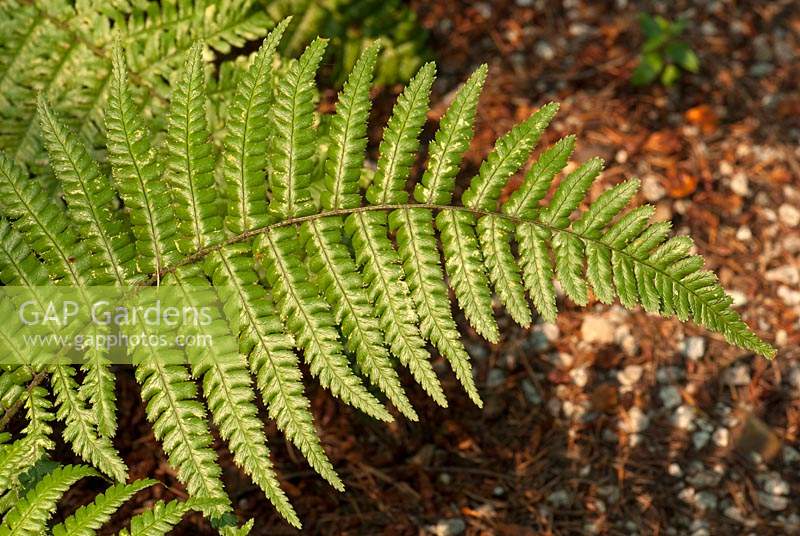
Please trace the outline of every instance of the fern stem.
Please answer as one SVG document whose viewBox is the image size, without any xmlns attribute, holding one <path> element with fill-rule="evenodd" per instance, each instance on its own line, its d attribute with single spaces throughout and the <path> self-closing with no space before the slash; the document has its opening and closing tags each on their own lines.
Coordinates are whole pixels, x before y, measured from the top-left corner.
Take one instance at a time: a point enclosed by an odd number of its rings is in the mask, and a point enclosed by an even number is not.
<svg viewBox="0 0 800 536">
<path fill-rule="evenodd" d="M 568 228 L 562 228 L 540 220 L 529 219 L 498 212 L 469 207 L 452 205 L 441 205 L 426 203 L 407 203 L 405 204 L 382 204 L 329 210 L 307 215 L 292 217 L 264 226 L 248 230 L 218 243 L 204 247 L 185 257 L 173 265 L 163 269 L 142 282 L 141 285 L 154 285 L 166 275 L 173 272 L 182 266 L 198 262 L 213 253 L 221 250 L 228 246 L 248 240 L 256 236 L 269 232 L 270 230 L 324 218 L 377 211 L 386 211 L 416 209 L 423 209 L 439 211 L 454 211 L 465 212 L 478 217 L 491 216 L 503 219 L 518 225 L 532 225 L 553 233 L 564 233 L 575 237 L 585 242 L 604 247 L 615 253 L 624 257 L 633 262 L 641 264 L 667 278 L 703 303 L 705 299 L 678 279 L 673 278 L 670 274 L 653 264 L 634 256 L 623 248 L 610 245 L 597 238 L 576 232 Z M 718 316 L 717 312 L 710 309 L 713 315 Z"/>
</svg>

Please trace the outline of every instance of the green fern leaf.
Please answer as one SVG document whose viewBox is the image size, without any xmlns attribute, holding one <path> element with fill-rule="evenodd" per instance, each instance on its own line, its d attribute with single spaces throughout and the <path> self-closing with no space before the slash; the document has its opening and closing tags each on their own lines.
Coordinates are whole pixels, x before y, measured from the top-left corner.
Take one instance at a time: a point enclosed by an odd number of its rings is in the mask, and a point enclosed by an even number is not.
<svg viewBox="0 0 800 536">
<path fill-rule="evenodd" d="M 427 63 L 422 67 L 397 100 L 388 123 L 384 130 L 379 149 L 380 155 L 373 183 L 367 191 L 366 198 L 372 203 L 402 203 L 407 201 L 408 197 L 404 187 L 415 158 L 415 153 L 419 146 L 418 138 L 425 122 L 431 88 L 435 78 L 436 66 L 432 63 Z"/>
<path fill-rule="evenodd" d="M 550 103 L 531 115 L 529 119 L 519 124 L 498 140 L 493 151 L 482 164 L 478 175 L 471 180 L 469 189 L 464 192 L 462 199 L 464 205 L 472 208 L 492 211 L 496 209 L 501 190 L 509 178 L 520 169 L 527 160 L 531 151 L 554 116 L 558 109 L 558 104 Z"/>
<path fill-rule="evenodd" d="M 269 182 L 272 198 L 270 205 L 271 211 L 284 217 L 300 216 L 312 213 L 314 208 L 309 189 L 313 164 L 311 158 L 315 148 L 315 131 L 313 127 L 314 97 L 315 92 L 314 77 L 327 45 L 327 40 L 317 38 L 307 48 L 297 62 L 293 63 L 285 77 L 278 86 L 272 113 L 273 126 L 274 130 L 272 143 L 273 149 Z"/>
<path fill-rule="evenodd" d="M 441 354 L 449 363 L 471 400 L 480 408 L 483 404 L 473 380 L 469 357 L 462 343 L 453 317 L 433 227 L 433 216 L 431 210 L 419 209 L 403 209 L 392 212 L 392 227 L 397 233 L 398 246 L 404 269 L 415 305 L 420 313 L 420 331 L 427 340 L 431 341 Z M 436 401 L 441 390 L 437 380 L 431 389 L 425 388 Z M 446 406 L 444 395 L 441 393 L 441 405 Z M 431 371 L 429 383 L 437 379 Z"/>
<path fill-rule="evenodd" d="M 155 484 L 158 481 L 147 479 L 141 479 L 128 484 L 120 483 L 113 485 L 103 493 L 97 496 L 92 503 L 81 507 L 62 522 L 52 528 L 52 536 L 92 536 L 110 519 L 112 514 L 126 501 L 142 490 Z"/>
<path fill-rule="evenodd" d="M 553 264 L 547 246 L 551 236 L 547 230 L 530 223 L 526 223 L 517 227 L 517 239 L 520 249 L 520 262 L 523 274 L 524 284 L 536 309 L 546 322 L 555 322 L 557 313 L 555 289 L 553 282 Z"/>
<path fill-rule="evenodd" d="M 282 318 L 297 341 L 298 347 L 304 350 L 304 354 L 313 375 L 319 378 L 321 384 L 345 402 L 380 420 L 391 421 L 392 417 L 386 410 L 364 387 L 361 381 L 349 367 L 335 329 L 335 321 L 329 308 L 309 283 L 309 277 L 298 256 L 300 252 L 295 228 L 275 228 L 264 235 L 263 253 L 268 281 L 273 290 L 274 301 L 279 305 Z"/>
<path fill-rule="evenodd" d="M 332 118 L 330 126 L 331 148 L 329 149 L 325 172 L 325 191 L 322 196 L 322 206 L 328 209 L 351 208 L 360 205 L 361 199 L 358 182 L 363 164 L 367 142 L 367 122 L 371 104 L 369 93 L 373 73 L 380 45 L 377 41 L 364 51 L 355 65 L 339 97 L 336 107 L 336 113 Z"/>
<path fill-rule="evenodd" d="M 546 195 L 556 174 L 565 167 L 568 159 L 574 149 L 575 136 L 567 136 L 545 151 L 541 155 L 526 174 L 523 184 L 510 197 L 503 205 L 503 212 L 510 217 L 532 219 L 538 215 L 540 202 Z"/>
<path fill-rule="evenodd" d="M 221 216 L 218 209 L 216 188 L 213 173 L 214 159 L 209 141 L 210 137 L 205 116 L 205 84 L 204 65 L 202 61 L 203 45 L 197 42 L 189 52 L 182 76 L 172 97 L 166 143 L 168 153 L 165 174 L 166 181 L 169 185 L 179 233 L 182 240 L 179 250 L 188 252 L 199 249 L 218 240 L 222 233 Z"/>
<path fill-rule="evenodd" d="M 40 480 L 38 484 L 21 500 L 15 505 L 14 509 L 7 513 L 0 527 L 0 536 L 37 536 L 44 533 L 47 521 L 55 510 L 57 500 L 73 483 L 85 477 L 97 476 L 97 472 L 87 466 L 75 466 L 70 465 L 57 468 Z"/>
<path fill-rule="evenodd" d="M 388 353 L 382 342 L 382 336 L 379 325 L 353 260 L 343 243 L 342 224 L 340 218 L 327 218 L 305 223 L 301 229 L 301 238 L 305 243 L 310 261 L 309 267 L 314 285 L 321 290 L 333 311 L 337 324 L 341 325 L 348 351 L 356 356 L 358 366 L 366 375 L 372 384 L 379 388 L 402 413 L 415 422 L 418 418 L 403 390 L 399 378 L 390 363 Z"/>
<path fill-rule="evenodd" d="M 44 97 L 39 97 L 38 109 L 45 141 L 50 157 L 50 163 L 58 178 L 66 202 L 69 208 L 69 217 L 86 243 L 95 263 L 95 267 L 99 273 L 93 280 L 93 284 L 107 284 L 113 281 L 123 283 L 130 277 L 125 268 L 134 255 L 133 244 L 119 219 L 112 216 L 114 194 L 106 178 L 102 176 L 97 165 L 83 145 L 77 142 L 77 137 L 67 129 L 51 108 Z M 103 272 L 108 272 L 109 279 L 105 279 Z"/>
<path fill-rule="evenodd" d="M 464 84 L 443 116 L 434 140 L 429 149 L 430 154 L 425 172 L 420 183 L 414 189 L 414 198 L 421 203 L 446 205 L 450 202 L 455 184 L 455 179 L 463 153 L 467 150 L 473 136 L 473 125 L 479 97 L 489 68 L 484 64 L 476 70 Z"/>
<path fill-rule="evenodd" d="M 157 273 L 175 260 L 175 244 L 176 224 L 169 197 L 167 185 L 161 181 L 155 154 L 150 145 L 150 135 L 135 107 L 128 88 L 125 62 L 122 49 L 117 45 L 113 52 L 113 71 L 105 120 L 107 135 L 108 156 L 113 170 L 113 177 L 120 196 L 131 212 L 131 229 L 135 243 L 137 271 L 141 273 Z"/>
<path fill-rule="evenodd" d="M 466 317 L 479 334 L 494 344 L 499 341 L 498 327 L 493 315 L 490 291 L 481 253 L 478 245 L 474 227 L 476 223 L 473 214 L 454 210 L 442 210 L 436 218 L 436 225 L 441 234 L 446 270 L 460 307 L 464 310 Z"/>
<path fill-rule="evenodd" d="M 215 504 L 190 498 L 184 501 L 176 500 L 166 503 L 162 501 L 157 501 L 152 508 L 132 518 L 130 524 L 130 529 L 121 531 L 119 535 L 138 536 L 164 536 L 176 525 L 180 522 L 187 513 L 193 510 L 206 511 L 213 508 Z"/>
<path fill-rule="evenodd" d="M 186 346 L 186 353 L 194 377 L 202 380 L 203 391 L 213 419 L 222 437 L 228 444 L 236 464 L 242 468 L 264 492 L 280 513 L 296 527 L 300 524 L 296 514 L 280 486 L 271 463 L 262 424 L 258 418 L 247 364 L 239 349 L 225 318 L 213 309 L 209 313 L 209 321 L 197 335 L 210 335 L 213 339 L 213 344 L 206 346 Z M 182 302 L 199 311 L 206 303 L 213 303 L 214 289 L 209 285 L 206 293 L 198 295 L 198 290 L 207 286 L 207 281 L 196 265 L 180 269 L 167 283 L 180 288 L 183 298 Z"/>
<path fill-rule="evenodd" d="M 417 325 L 418 320 L 401 270 L 399 257 L 388 238 L 385 216 L 377 213 L 355 213 L 346 219 L 345 228 L 354 246 L 356 263 L 360 269 L 371 300 L 374 304 L 379 319 L 379 323 L 391 351 L 411 372 L 417 382 L 442 406 L 446 406 L 446 401 L 439 382 L 428 360 L 429 356 Z"/>
<path fill-rule="evenodd" d="M 221 470 L 216 462 L 216 454 L 211 447 L 212 438 L 206 422 L 204 406 L 196 399 L 196 387 L 183 364 L 184 357 L 180 350 L 158 348 L 154 346 L 142 345 L 132 349 L 130 357 L 135 368 L 136 378 L 141 387 L 141 396 L 146 405 L 146 416 L 152 424 L 155 437 L 161 442 L 172 466 L 176 469 L 178 478 L 186 487 L 191 496 L 206 501 L 212 501 L 211 506 L 203 510 L 208 516 L 221 517 L 231 509 L 220 476 Z"/>
<path fill-rule="evenodd" d="M 312 467 L 338 490 L 344 490 L 343 485 L 323 450 L 309 410 L 310 402 L 303 394 L 302 375 L 298 365 L 298 359 L 293 350 L 295 343 L 278 317 L 268 293 L 258 282 L 258 276 L 252 267 L 249 255 L 249 246 L 239 245 L 222 252 L 217 258 L 219 262 L 209 269 L 215 285 L 233 287 L 240 297 L 243 310 L 240 343 L 240 350 L 249 357 L 250 368 L 255 377 L 270 417 L 275 420 L 279 428 L 295 445 L 307 459 Z"/>
<path fill-rule="evenodd" d="M 514 230 L 513 222 L 491 215 L 487 215 L 478 220 L 477 230 L 481 247 L 484 252 L 484 260 L 489 277 L 502 303 L 508 310 L 513 319 L 521 326 L 528 327 L 531 322 L 531 312 L 525 294 L 520 267 L 511 249 L 511 240 Z"/>
<path fill-rule="evenodd" d="M 263 173 L 267 166 L 267 155 L 268 123 L 263 120 L 269 110 L 271 65 L 278 45 L 292 18 L 288 18 L 281 22 L 264 41 L 249 68 L 239 82 L 228 112 L 227 132 L 222 159 L 222 172 L 227 185 L 228 209 L 225 222 L 230 232 L 241 233 L 248 229 L 265 225 L 268 220 L 266 189 Z"/>
</svg>

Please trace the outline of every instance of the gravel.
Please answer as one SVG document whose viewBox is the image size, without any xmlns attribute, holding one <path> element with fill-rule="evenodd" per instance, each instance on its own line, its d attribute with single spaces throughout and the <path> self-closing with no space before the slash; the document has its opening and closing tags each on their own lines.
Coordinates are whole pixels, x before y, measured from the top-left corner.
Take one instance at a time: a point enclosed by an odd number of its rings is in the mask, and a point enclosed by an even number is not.
<svg viewBox="0 0 800 536">
<path fill-rule="evenodd" d="M 800 223 L 800 210 L 791 204 L 785 203 L 778 208 L 778 216 L 781 223 L 791 227 L 797 227 Z"/>
<path fill-rule="evenodd" d="M 685 339 L 682 346 L 682 354 L 688 359 L 696 361 L 703 357 L 705 353 L 706 345 L 705 338 L 698 336 L 692 336 Z"/>
<path fill-rule="evenodd" d="M 581 335 L 583 340 L 589 343 L 593 343 L 601 345 L 614 343 L 614 333 L 615 327 L 613 323 L 605 317 L 597 315 L 588 315 L 583 321 L 581 327 Z"/>
<path fill-rule="evenodd" d="M 751 382 L 751 378 L 748 366 L 745 364 L 735 364 L 725 370 L 721 376 L 721 380 L 724 385 L 736 387 L 741 386 L 748 386 Z"/>
<path fill-rule="evenodd" d="M 524 379 L 521 383 L 522 390 L 525 397 L 529 403 L 535 406 L 539 405 L 542 401 L 542 397 L 537 389 L 530 380 Z"/>
<path fill-rule="evenodd" d="M 430 525 L 426 528 L 430 534 L 436 536 L 456 536 L 463 533 L 466 529 L 466 522 L 461 518 L 451 518 L 449 519 L 444 519 L 440 520 L 434 525 Z"/>
<path fill-rule="evenodd" d="M 664 386 L 659 391 L 659 396 L 665 408 L 670 409 L 674 408 L 678 406 L 682 403 L 682 397 L 679 390 L 674 386 Z"/>
<path fill-rule="evenodd" d="M 643 371 L 643 367 L 639 365 L 628 365 L 621 371 L 617 373 L 617 379 L 622 386 L 629 387 L 633 386 L 641 379 Z"/>
</svg>

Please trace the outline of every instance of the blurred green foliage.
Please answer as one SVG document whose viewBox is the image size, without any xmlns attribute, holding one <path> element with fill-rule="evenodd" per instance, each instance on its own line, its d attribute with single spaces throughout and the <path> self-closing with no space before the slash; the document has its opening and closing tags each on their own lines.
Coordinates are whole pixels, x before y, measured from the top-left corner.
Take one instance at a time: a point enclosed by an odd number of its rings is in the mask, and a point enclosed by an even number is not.
<svg viewBox="0 0 800 536">
<path fill-rule="evenodd" d="M 640 14 L 640 25 L 645 37 L 639 59 L 639 63 L 631 77 L 631 84 L 638 86 L 650 84 L 658 80 L 665 86 L 672 86 L 681 78 L 681 70 L 694 73 L 699 71 L 699 59 L 688 43 L 680 38 L 686 26 L 686 20 L 670 21 L 660 16 L 652 16 L 648 14 Z"/>
<path fill-rule="evenodd" d="M 418 24 L 415 13 L 401 0 L 261 0 L 272 20 L 279 20 L 291 14 L 294 18 L 281 51 L 288 56 L 295 56 L 317 35 L 331 39 L 325 63 L 334 66 L 331 78 L 340 87 L 367 42 L 380 40 L 382 47 L 375 78 L 376 84 L 382 85 L 408 81 L 412 76 L 431 55 L 427 47 L 427 32 Z"/>
</svg>

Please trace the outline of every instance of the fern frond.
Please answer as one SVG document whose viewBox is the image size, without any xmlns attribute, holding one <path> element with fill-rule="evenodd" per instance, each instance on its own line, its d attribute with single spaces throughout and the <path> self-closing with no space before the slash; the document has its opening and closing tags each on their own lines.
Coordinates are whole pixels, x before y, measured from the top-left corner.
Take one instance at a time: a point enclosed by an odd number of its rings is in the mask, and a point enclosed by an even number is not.
<svg viewBox="0 0 800 536">
<path fill-rule="evenodd" d="M 446 209 L 441 211 L 436 219 L 436 225 L 441 234 L 446 270 L 460 307 L 464 310 L 466 317 L 479 334 L 491 342 L 496 343 L 499 339 L 498 327 L 493 315 L 490 290 L 474 228 L 476 224 L 474 215 L 464 212 Z"/>
<path fill-rule="evenodd" d="M 270 459 L 262 424 L 258 418 L 247 363 L 242 355 L 225 318 L 218 311 L 210 310 L 208 323 L 202 327 L 202 334 L 213 337 L 213 344 L 206 346 L 186 346 L 186 353 L 194 377 L 202 380 L 203 391 L 213 419 L 222 437 L 228 444 L 237 465 L 243 469 L 263 491 L 279 512 L 296 527 L 300 524 L 297 515 L 280 487 Z M 198 295 L 198 290 L 208 285 L 207 281 L 195 265 L 177 271 L 167 282 L 180 288 L 184 298 L 182 302 L 199 311 L 206 303 L 213 303 L 215 290 L 209 285 L 207 292 Z"/>
<path fill-rule="evenodd" d="M 114 181 L 120 195 L 131 215 L 131 228 L 135 241 L 137 271 L 141 273 L 158 273 L 175 259 L 174 237 L 176 233 L 176 224 L 166 184 L 161 181 L 155 154 L 150 144 L 150 134 L 135 107 L 128 88 L 126 67 L 122 49 L 117 45 L 113 52 L 113 71 L 105 120 L 107 135 L 108 156 L 112 167 Z"/>
<path fill-rule="evenodd" d="M 425 122 L 431 88 L 435 77 L 436 68 L 434 63 L 427 63 L 419 71 L 404 90 L 397 100 L 388 123 L 384 130 L 379 149 L 380 154 L 373 183 L 367 191 L 366 197 L 372 204 L 389 203 L 402 203 L 407 201 L 408 196 L 404 189 L 405 183 L 409 175 L 419 144 L 418 138 Z"/>
<path fill-rule="evenodd" d="M 380 327 L 353 260 L 347 248 L 343 245 L 342 222 L 339 217 L 307 222 L 301 229 L 301 239 L 306 245 L 312 282 L 322 293 L 331 307 L 337 324 L 341 325 L 348 351 L 356 356 L 357 365 L 366 375 L 372 384 L 379 388 L 402 413 L 415 422 L 418 418 L 402 388 L 398 377 L 390 362 L 388 353 L 382 342 Z"/>
<path fill-rule="evenodd" d="M 259 389 L 270 416 L 289 440 L 293 442 L 317 472 L 337 489 L 343 490 L 343 485 L 327 457 L 314 427 L 309 401 L 303 394 L 302 375 L 294 349 L 295 343 L 275 311 L 273 303 L 267 292 L 258 282 L 258 275 L 253 269 L 248 246 L 240 245 L 221 252 L 209 270 L 215 285 L 232 287 L 241 299 L 242 314 L 241 318 L 240 349 L 249 359 L 251 372 L 255 375 Z"/>
<path fill-rule="evenodd" d="M 380 45 L 377 41 L 362 53 L 344 86 L 336 106 L 336 113 L 331 120 L 329 132 L 332 142 L 326 162 L 325 177 L 325 191 L 322 196 L 322 206 L 327 209 L 351 208 L 360 205 L 361 199 L 358 182 L 363 164 L 367 142 L 367 122 L 371 103 L 369 91 Z"/>
<path fill-rule="evenodd" d="M 473 125 L 479 97 L 489 68 L 484 64 L 476 70 L 464 84 L 443 116 L 434 140 L 430 145 L 428 162 L 420 184 L 415 185 L 414 198 L 421 203 L 446 205 L 450 202 L 455 184 L 455 179 L 463 153 L 467 150 L 473 135 Z"/>
<path fill-rule="evenodd" d="M 46 523 L 55 510 L 56 503 L 62 494 L 74 483 L 84 477 L 97 476 L 97 472 L 88 467 L 67 465 L 57 468 L 40 480 L 38 484 L 21 499 L 11 511 L 6 514 L 0 527 L 0 536 L 37 536 L 44 533 L 46 528 Z"/>
<path fill-rule="evenodd" d="M 520 249 L 520 260 L 524 284 L 536 309 L 546 322 L 555 322 L 557 313 L 555 287 L 553 281 L 553 265 L 547 245 L 551 237 L 550 231 L 530 223 L 525 223 L 517 227 L 517 239 Z"/>
<path fill-rule="evenodd" d="M 299 258 L 300 250 L 296 230 L 292 228 L 278 228 L 265 233 L 263 248 L 267 279 L 273 290 L 273 296 L 280 309 L 282 318 L 295 338 L 299 348 L 303 349 L 305 357 L 313 375 L 319 378 L 321 384 L 345 402 L 380 420 L 389 421 L 393 420 L 390 414 L 364 387 L 361 381 L 349 367 L 335 328 L 335 320 L 327 304 L 317 295 L 316 291 L 309 283 L 309 278 L 305 268 Z"/>
<path fill-rule="evenodd" d="M 222 159 L 222 172 L 227 185 L 228 209 L 225 222 L 230 232 L 241 233 L 248 229 L 265 225 L 268 219 L 266 188 L 263 174 L 267 166 L 267 155 L 268 123 L 264 121 L 269 109 L 271 67 L 276 49 L 290 21 L 286 18 L 270 34 L 265 40 L 248 69 L 239 82 L 228 112 L 227 132 Z"/>
<path fill-rule="evenodd" d="M 66 206 L 53 202 L 48 189 L 58 184 L 45 178 L 45 188 L 11 158 L 0 155 L 0 282 L 30 287 L 39 308 L 45 306 L 48 284 L 76 287 L 84 297 L 98 281 L 128 285 L 134 298 L 145 285 L 165 286 L 186 307 L 214 303 L 208 331 L 215 345 L 164 348 L 138 344 L 128 349 L 153 430 L 190 497 L 188 503 L 163 505 L 132 523 L 133 532 L 160 534 L 170 529 L 190 507 L 200 508 L 225 535 L 247 534 L 253 522 L 236 528 L 213 445 L 211 421 L 241 467 L 292 525 L 300 524 L 277 480 L 257 410 L 251 373 L 272 420 L 317 471 L 337 489 L 344 487 L 323 450 L 303 388 L 299 353 L 321 385 L 346 403 L 382 421 L 393 417 L 364 384 L 367 380 L 411 420 L 417 418 L 394 368 L 393 355 L 438 404 L 448 404 L 426 349 L 428 341 L 449 364 L 470 398 L 481 406 L 469 358 L 457 329 L 447 284 L 474 330 L 492 342 L 499 340 L 492 291 L 522 326 L 532 323 L 526 293 L 543 320 L 554 321 L 557 313 L 556 280 L 569 298 L 582 305 L 594 297 L 705 326 L 744 348 L 771 358 L 776 351 L 747 328 L 712 272 L 705 271 L 689 237 L 669 238 L 669 223 L 651 223 L 652 206 L 626 208 L 638 190 L 638 181 L 621 182 L 590 202 L 587 196 L 603 164 L 594 158 L 558 180 L 576 143 L 569 135 L 542 153 L 529 168 L 520 188 L 498 207 L 504 184 L 522 167 L 557 108 L 549 104 L 501 137 L 457 203 L 452 200 L 461 159 L 469 144 L 486 67 L 479 68 L 458 92 L 442 118 L 420 183 L 408 185 L 435 71 L 426 65 L 398 99 L 381 143 L 377 171 L 363 201 L 361 189 L 370 83 L 378 47 L 365 51 L 341 94 L 334 117 L 315 117 L 315 77 L 326 43 L 317 40 L 274 81 L 271 60 L 286 23 L 268 37 L 246 71 L 240 73 L 219 170 L 215 168 L 205 113 L 203 45 L 193 46 L 172 97 L 163 176 L 147 130 L 133 103 L 141 94 L 128 92 L 122 49 L 115 49 L 108 86 L 109 156 L 124 211 L 110 206 L 115 193 L 85 149 L 56 118 L 57 100 L 40 108 L 54 169 L 64 185 Z M 0 434 L 0 478 L 38 459 L 51 447 L 51 407 L 39 382 L 46 378 L 55 397 L 55 416 L 65 423 L 63 436 L 75 453 L 118 481 L 124 481 L 126 469 L 109 439 L 114 427 L 102 403 L 108 394 L 107 354 L 88 352 L 84 385 L 78 390 L 75 369 L 64 361 L 66 349 L 29 356 L 12 342 L 22 323 L 7 322 L 0 344 L 21 363 L 0 366 L 0 406 L 9 408 L 2 419 L 3 427 L 23 403 L 28 411 L 22 439 Z M 148 16 L 135 4 L 116 3 L 97 17 L 86 2 L 65 5 L 42 26 L 71 19 L 71 9 L 88 9 L 84 25 L 64 30 L 88 39 L 95 25 L 99 40 L 111 43 L 109 15 L 123 28 L 133 19 L 142 35 L 157 35 L 159 19 L 169 28 L 186 28 L 180 17 L 201 17 L 222 38 L 211 46 L 224 47 L 261 30 L 239 26 L 231 33 L 215 23 L 227 16 L 210 9 L 200 13 L 190 0 L 176 4 L 164 1 Z M 57 530 L 71 533 L 68 522 L 95 528 L 134 487 L 116 486 Z M 18 508 L 35 513 L 25 519 L 14 509 L 5 517 L 21 534 L 40 530 L 58 495 L 36 506 L 21 502 Z M 126 249 L 114 247 L 113 237 L 130 232 L 135 246 L 135 263 Z M 0 511 L 8 511 L 22 488 L 13 481 L 0 501 Z M 10 72 L 2 70 L 19 52 L 0 53 L 0 90 Z M 187 49 L 183 34 L 165 39 L 176 56 Z M 121 326 L 123 335 L 150 336 L 149 326 Z M 85 42 L 81 41 L 67 52 L 66 65 L 80 59 Z M 233 21 L 248 9 L 238 0 L 230 0 Z M 24 53 L 26 37 L 15 34 L 11 42 Z M 177 60 L 166 56 L 153 73 Z M 14 304 L 1 303 L 0 310 L 10 316 Z M 122 31 L 121 42 L 139 39 Z"/>
<path fill-rule="evenodd" d="M 57 408 L 56 417 L 65 423 L 63 434 L 64 439 L 70 443 L 73 449 L 79 456 L 117 481 L 124 481 L 127 473 L 127 468 L 119 456 L 108 437 L 98 434 L 96 417 L 90 408 L 86 407 L 78 392 L 74 376 L 76 370 L 66 365 L 55 364 L 50 366 L 51 385 L 56 398 Z"/>
<path fill-rule="evenodd" d="M 114 512 L 126 501 L 142 490 L 155 484 L 156 480 L 140 479 L 129 484 L 121 483 L 116 484 L 97 496 L 93 502 L 80 508 L 62 522 L 52 528 L 52 536 L 93 536 L 97 530 L 109 520 Z"/>
<path fill-rule="evenodd" d="M 446 401 L 438 380 L 428 360 L 429 356 L 418 327 L 419 319 L 414 309 L 407 285 L 404 279 L 399 257 L 388 238 L 386 217 L 381 213 L 353 213 L 346 219 L 345 228 L 354 246 L 356 263 L 360 269 L 371 300 L 375 306 L 381 328 L 391 351 L 412 373 L 418 383 L 441 405 L 446 406 Z"/>
<path fill-rule="evenodd" d="M 469 189 L 462 194 L 462 201 L 465 206 L 478 209 L 495 211 L 501 190 L 508 179 L 522 167 L 527 160 L 531 151 L 558 110 L 558 105 L 554 103 L 549 103 L 533 114 L 525 121 L 517 125 L 497 141 L 493 150 L 481 166 L 478 175 L 471 180 Z"/>
<path fill-rule="evenodd" d="M 448 362 L 470 398 L 480 408 L 483 404 L 473 380 L 468 355 L 461 341 L 451 310 L 448 290 L 444 280 L 434 229 L 432 212 L 428 209 L 402 209 L 393 212 L 390 218 L 390 225 L 397 234 L 398 249 L 414 305 L 419 313 L 419 328 L 423 337 L 431 342 Z M 418 366 L 433 388 L 429 388 L 418 377 L 417 379 L 434 399 L 442 405 L 447 406 L 438 381 L 431 370 L 420 362 Z"/>
<path fill-rule="evenodd" d="M 493 215 L 482 216 L 478 221 L 477 229 L 480 245 L 484 252 L 483 256 L 489 278 L 499 297 L 501 302 L 506 308 L 513 319 L 522 327 L 528 327 L 531 322 L 531 312 L 526 298 L 521 269 L 511 249 L 511 240 L 514 235 L 514 226 L 512 222 Z"/>
<path fill-rule="evenodd" d="M 102 176 L 96 162 L 91 157 L 86 149 L 54 113 L 44 96 L 38 100 L 38 111 L 45 142 L 50 158 L 50 163 L 58 178 L 69 212 L 70 219 L 87 245 L 89 252 L 95 260 L 96 275 L 93 279 L 94 284 L 124 283 L 130 277 L 125 268 L 134 255 L 133 242 L 123 227 L 123 221 L 112 216 L 114 194 L 106 178 Z"/>
<path fill-rule="evenodd" d="M 186 487 L 190 495 L 199 499 L 213 501 L 212 505 L 203 511 L 209 516 L 220 517 L 230 510 L 229 502 L 220 477 L 221 470 L 216 461 L 216 454 L 211 447 L 212 438 L 205 419 L 206 414 L 203 406 L 197 399 L 196 387 L 182 363 L 183 356 L 180 350 L 141 345 L 134 348 L 130 356 L 135 368 L 136 378 L 141 387 L 141 396 L 146 405 L 147 418 L 152 423 L 155 436 L 161 442 L 171 464 L 176 469 L 178 478 Z"/>
<path fill-rule="evenodd" d="M 193 510 L 208 511 L 210 505 L 206 502 L 190 498 L 184 501 L 176 500 L 166 503 L 162 501 L 156 502 L 152 508 L 138 515 L 131 519 L 129 530 L 120 531 L 120 536 L 126 535 L 131 536 L 164 536 L 176 525 L 180 522 L 187 513 Z"/>
<path fill-rule="evenodd" d="M 554 178 L 566 165 L 568 160 L 574 149 L 575 137 L 571 135 L 560 140 L 550 148 L 542 153 L 526 174 L 523 183 L 502 206 L 503 213 L 514 218 L 534 219 L 540 210 L 539 204 L 548 192 Z"/>
<path fill-rule="evenodd" d="M 86 407 L 74 379 L 75 372 L 73 368 L 45 353 L 37 358 L 51 374 L 51 384 L 56 397 L 58 408 L 56 416 L 65 422 L 63 437 L 71 443 L 75 452 L 110 476 L 118 480 L 125 480 L 126 467 L 115 451 L 109 439 L 98 433 L 97 420 L 92 411 Z M 45 285 L 48 281 L 47 272 L 38 262 L 20 235 L 4 221 L 0 221 L 0 274 L 5 285 L 23 285 L 32 289 Z M 58 248 L 59 243 L 48 228 L 37 225 L 41 221 L 33 218 L 34 223 L 30 232 L 33 236 L 49 240 Z M 40 311 L 44 311 L 46 299 L 34 291 Z M 0 165 L 4 161 L 0 154 Z"/>
<path fill-rule="evenodd" d="M 213 172 L 214 162 L 205 112 L 205 79 L 202 44 L 196 43 L 189 52 L 182 76 L 172 96 L 166 142 L 168 154 L 164 177 L 169 186 L 182 245 L 179 250 L 188 252 L 199 249 L 219 239 L 222 234 L 222 219 L 217 202 L 217 195 Z"/>
<path fill-rule="evenodd" d="M 79 240 L 62 207 L 53 204 L 37 182 L 29 180 L 17 164 L 0 152 L 0 209 L 7 216 L 14 219 L 14 228 L 26 237 L 32 249 L 42 257 L 51 275 L 58 278 L 65 278 L 73 284 L 82 285 L 89 282 L 92 260 L 87 253 L 85 243 Z"/>
<path fill-rule="evenodd" d="M 272 143 L 273 150 L 270 166 L 269 184 L 272 195 L 270 210 L 274 213 L 284 217 L 300 216 L 312 213 L 314 209 L 309 188 L 313 164 L 311 160 L 315 147 L 315 131 L 313 123 L 315 85 L 314 80 L 317 69 L 322 59 L 327 43 L 325 39 L 317 38 L 306 49 L 300 58 L 293 63 L 285 77 L 278 85 L 272 112 L 272 120 L 274 129 Z"/>
</svg>

